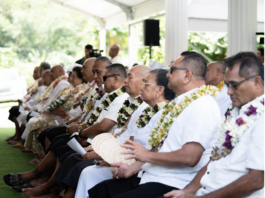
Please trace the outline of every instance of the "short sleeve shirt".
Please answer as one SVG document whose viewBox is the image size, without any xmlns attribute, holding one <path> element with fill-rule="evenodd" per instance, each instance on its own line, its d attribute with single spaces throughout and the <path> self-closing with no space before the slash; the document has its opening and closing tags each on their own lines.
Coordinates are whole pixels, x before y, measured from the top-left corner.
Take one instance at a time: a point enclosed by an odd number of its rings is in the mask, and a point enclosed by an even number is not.
<svg viewBox="0 0 265 198">
<path fill-rule="evenodd" d="M 215 143 L 216 139 L 214 132 L 216 125 L 221 121 L 221 117 L 219 108 L 214 98 L 210 96 L 203 96 L 198 99 L 185 108 L 180 115 L 176 118 L 174 118 L 174 121 L 162 146 L 159 152 L 170 152 L 175 151 L 180 149 L 187 143 L 195 142 L 198 143 L 205 149 L 200 160 L 196 166 L 192 167 L 182 164 L 177 165 L 174 167 L 169 167 L 158 165 L 151 163 L 147 163 L 142 166 L 142 170 L 145 171 L 141 179 L 140 185 L 149 182 L 156 182 L 160 183 L 177 188 L 182 189 L 191 182 L 201 168 L 202 168 L 208 163 L 212 148 Z M 183 99 L 190 92 L 188 92 L 179 96 L 175 99 L 177 103 Z"/>
<path fill-rule="evenodd" d="M 230 154 L 216 161 L 212 161 L 208 164 L 206 174 L 202 177 L 201 182 L 202 187 L 197 191 L 197 195 L 204 195 L 217 190 L 235 181 L 249 172 L 249 169 L 264 171 L 264 113 L 259 119 L 255 121 L 251 127 L 247 129 L 239 141 L 235 146 Z M 263 189 L 251 193 L 245 197 L 258 198 L 264 197 L 264 187 Z M 245 111 L 245 108 L 249 107 L 249 104 L 245 104 L 240 111 Z M 233 109 L 233 115 L 238 115 L 237 109 Z M 264 98 L 264 94 L 261 98 Z"/>
</svg>

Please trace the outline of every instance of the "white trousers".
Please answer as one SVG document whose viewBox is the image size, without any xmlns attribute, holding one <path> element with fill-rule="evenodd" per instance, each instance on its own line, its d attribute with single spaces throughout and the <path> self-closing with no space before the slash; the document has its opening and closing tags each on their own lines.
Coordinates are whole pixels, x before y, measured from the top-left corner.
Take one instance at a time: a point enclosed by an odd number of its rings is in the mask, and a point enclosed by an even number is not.
<svg viewBox="0 0 265 198">
<path fill-rule="evenodd" d="M 28 136 L 28 134 L 30 131 L 31 126 L 34 121 L 38 119 L 35 117 L 34 117 L 30 119 L 27 123 L 25 127 L 25 129 L 21 137 L 22 139 L 26 140 L 27 136 Z"/>
<path fill-rule="evenodd" d="M 95 166 L 90 166 L 84 169 L 81 174 L 79 178 L 77 189 L 75 194 L 75 198 L 85 198 L 89 197 L 88 192 L 88 190 L 92 188 L 99 183 L 106 180 L 111 179 L 112 179 L 112 175 L 111 171 L 115 168 L 111 167 L 101 167 L 94 165 Z"/>
<path fill-rule="evenodd" d="M 28 115 L 29 111 L 25 111 L 21 112 L 21 114 L 17 117 L 17 121 L 19 125 L 20 128 L 22 124 L 26 124 L 26 119 Z"/>
</svg>

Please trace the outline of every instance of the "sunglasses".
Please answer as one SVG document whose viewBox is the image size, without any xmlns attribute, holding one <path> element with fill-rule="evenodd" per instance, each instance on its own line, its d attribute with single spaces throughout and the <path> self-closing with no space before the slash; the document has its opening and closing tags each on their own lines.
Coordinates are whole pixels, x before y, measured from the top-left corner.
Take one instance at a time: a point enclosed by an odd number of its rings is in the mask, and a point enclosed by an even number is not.
<svg viewBox="0 0 265 198">
<path fill-rule="evenodd" d="M 109 75 L 103 76 L 103 82 L 105 82 L 107 78 L 112 77 L 116 75 L 116 76 L 120 76 L 120 74 L 111 74 L 113 75 Z"/>
<path fill-rule="evenodd" d="M 235 90 L 237 90 L 237 89 L 239 86 L 240 85 L 245 82 L 257 76 L 252 76 L 247 78 L 246 79 L 239 82 L 235 82 L 233 81 L 226 83 L 225 81 L 225 84 L 228 85 L 226 86 Z"/>
<path fill-rule="evenodd" d="M 170 68 L 170 74 L 172 74 L 174 70 L 174 69 L 181 70 L 187 70 L 187 68 L 184 68 L 172 66 Z"/>
</svg>

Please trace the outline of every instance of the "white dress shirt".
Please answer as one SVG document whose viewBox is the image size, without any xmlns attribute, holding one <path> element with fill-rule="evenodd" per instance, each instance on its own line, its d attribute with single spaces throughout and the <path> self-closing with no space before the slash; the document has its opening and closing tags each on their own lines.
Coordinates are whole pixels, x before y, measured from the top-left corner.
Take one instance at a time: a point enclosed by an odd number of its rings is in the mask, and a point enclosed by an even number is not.
<svg viewBox="0 0 265 198">
<path fill-rule="evenodd" d="M 118 115 L 118 113 L 124 102 L 129 96 L 127 93 L 124 93 L 119 96 L 115 98 L 107 108 L 102 110 L 98 118 L 94 123 L 95 124 L 100 122 L 104 119 L 108 119 L 113 121 L 117 123 Z M 94 137 L 91 137 L 86 140 L 91 144 Z M 108 131 L 108 132 L 112 132 L 115 125 L 113 128 Z M 113 94 L 116 90 L 108 94 L 109 95 Z M 101 104 L 104 100 L 102 100 Z"/>
<path fill-rule="evenodd" d="M 219 92 L 215 98 L 216 101 L 220 109 L 221 113 L 221 117 L 223 117 L 228 108 L 231 108 L 232 106 L 232 102 L 229 95 L 227 94 L 228 88 L 225 84 L 224 85 L 221 91 L 219 91 Z"/>
<path fill-rule="evenodd" d="M 230 154 L 216 161 L 212 161 L 208 164 L 206 173 L 202 178 L 200 182 L 202 186 L 197 192 L 197 196 L 205 195 L 224 187 L 235 181 L 248 173 L 250 169 L 264 171 L 264 113 L 259 119 L 255 121 L 251 127 L 247 129 L 243 135 Z M 251 193 L 243 197 L 260 198 L 264 198 L 264 188 L 262 189 Z M 244 112 L 249 107 L 249 103 L 241 107 L 240 112 Z M 232 112 L 234 116 L 238 116 L 239 112 L 236 107 Z M 259 98 L 261 99 L 264 98 L 264 95 Z"/>
<path fill-rule="evenodd" d="M 37 96 L 43 94 L 45 90 L 45 86 L 41 86 L 37 89 L 36 93 L 32 94 L 30 100 L 27 102 L 23 104 L 24 109 L 26 107 L 27 107 L 31 110 L 35 109 L 34 108 L 38 103 L 35 99 Z M 27 117 L 30 112 L 31 111 L 24 110 L 17 118 L 17 120 L 20 127 L 22 124 L 26 124 L 27 121 L 26 120 Z"/>
<path fill-rule="evenodd" d="M 117 137 L 117 141 L 118 139 L 120 143 L 125 143 L 125 139 L 130 139 L 130 136 L 134 136 L 135 139 L 136 137 L 136 133 L 139 128 L 137 126 L 136 122 L 139 118 L 145 108 L 148 107 L 148 103 L 147 105 L 144 101 L 134 112 L 131 116 L 130 120 L 127 126 L 127 128 L 121 135 Z M 119 128 L 115 129 L 114 134 L 120 133 L 123 128 L 122 126 L 121 128 Z M 130 98 L 130 103 L 134 102 L 132 101 L 134 100 Z"/>
<path fill-rule="evenodd" d="M 144 101 L 133 113 L 125 131 L 119 136 L 116 138 L 118 139 L 120 143 L 125 143 L 124 139 L 129 139 L 130 136 L 134 136 L 134 141 L 140 143 L 146 147 L 150 147 L 148 144 L 148 139 L 156 123 L 162 112 L 162 110 L 158 112 L 154 115 L 146 126 L 140 129 L 137 126 L 136 122 L 139 118 L 143 111 L 148 105 L 147 105 Z M 95 166 L 89 166 L 83 170 L 79 178 L 79 180 L 75 196 L 77 198 L 85 198 L 89 197 L 88 192 L 89 188 L 90 189 L 99 183 L 105 180 L 113 178 L 112 177 L 112 173 L 113 167 L 101 167 L 97 166 L 93 165 Z M 116 134 L 120 132 L 122 128 L 120 129 L 115 129 L 114 134 Z M 131 100 L 130 103 L 132 102 Z"/>
<path fill-rule="evenodd" d="M 46 106 L 47 107 L 52 103 L 55 98 L 63 89 L 69 85 L 69 82 L 65 80 L 61 80 L 54 88 L 50 95 L 48 99 L 46 100 L 45 105 L 42 106 L 40 110 L 39 108 L 39 112 L 42 112 L 46 110 Z"/>
<path fill-rule="evenodd" d="M 116 63 L 120 63 L 121 65 L 121 61 L 118 55 L 111 60 L 112 64 Z"/>
<path fill-rule="evenodd" d="M 70 117 L 70 120 L 75 118 L 81 115 L 82 114 L 82 110 L 79 104 L 76 108 L 71 109 L 68 113 Z M 96 84 L 93 89 L 87 97 L 86 102 L 90 99 L 91 95 L 95 93 L 96 89 L 97 88 L 98 88 L 97 84 Z M 90 83 L 87 83 L 87 85 L 85 89 L 86 90 L 90 85 Z"/>
<path fill-rule="evenodd" d="M 182 149 L 183 146 L 188 143 L 193 142 L 199 143 L 205 150 L 198 164 L 193 167 L 188 166 L 183 164 L 176 165 L 175 167 L 169 167 L 158 165 L 151 163 L 147 163 L 142 166 L 142 168 L 145 172 L 142 177 L 140 184 L 144 184 L 148 182 L 156 182 L 160 183 L 177 188 L 182 189 L 191 182 L 201 168 L 202 168 L 208 163 L 212 148 L 216 141 L 214 130 L 217 124 L 221 121 L 221 117 L 219 108 L 216 102 L 213 97 L 209 96 L 202 96 L 202 97 L 193 102 L 183 110 L 183 112 L 176 118 L 174 118 L 174 122 L 171 127 L 168 133 L 168 136 L 165 140 L 159 152 L 170 152 Z M 189 92 L 181 95 L 176 98 L 176 102 L 181 101 Z"/>
</svg>

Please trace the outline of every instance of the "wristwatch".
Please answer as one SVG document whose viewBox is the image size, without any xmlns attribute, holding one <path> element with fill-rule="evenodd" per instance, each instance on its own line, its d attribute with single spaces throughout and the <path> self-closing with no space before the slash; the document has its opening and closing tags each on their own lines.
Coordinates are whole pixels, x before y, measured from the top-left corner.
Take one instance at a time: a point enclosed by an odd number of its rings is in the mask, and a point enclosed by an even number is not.
<svg viewBox="0 0 265 198">
<path fill-rule="evenodd" d="M 88 138 L 81 135 L 83 129 L 81 129 L 78 134 L 79 137 L 83 139 L 87 139 Z"/>
</svg>

